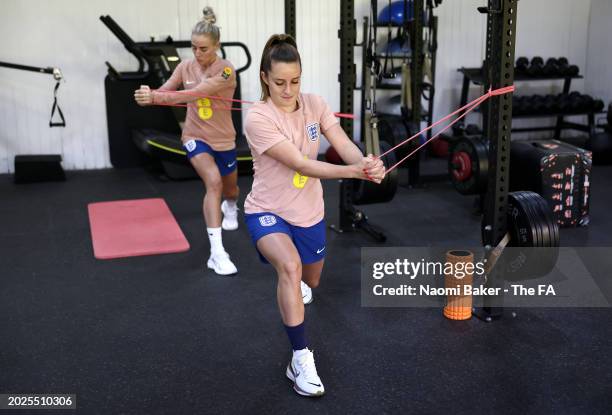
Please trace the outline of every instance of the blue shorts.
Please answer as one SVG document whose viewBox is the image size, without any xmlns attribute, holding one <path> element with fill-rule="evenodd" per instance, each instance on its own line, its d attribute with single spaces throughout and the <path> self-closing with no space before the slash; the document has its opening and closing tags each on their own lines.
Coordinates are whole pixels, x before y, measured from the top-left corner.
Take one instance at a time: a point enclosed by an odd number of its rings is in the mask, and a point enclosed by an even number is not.
<svg viewBox="0 0 612 415">
<path fill-rule="evenodd" d="M 183 146 L 187 152 L 188 160 L 201 153 L 208 153 L 213 157 L 220 172 L 221 176 L 225 176 L 236 170 L 237 166 L 237 156 L 236 149 L 225 151 L 215 151 L 206 143 L 200 140 L 191 139 L 184 144 Z"/>
<path fill-rule="evenodd" d="M 257 241 L 264 236 L 274 233 L 285 233 L 291 238 L 299 254 L 302 264 L 309 264 L 317 262 L 325 258 L 326 238 L 326 227 L 324 219 L 312 226 L 308 227 L 302 227 L 291 225 L 280 217 L 268 212 L 263 213 L 245 214 L 245 221 L 253 242 L 257 248 Z M 265 257 L 257 250 L 261 261 L 264 263 L 269 263 Z"/>
</svg>

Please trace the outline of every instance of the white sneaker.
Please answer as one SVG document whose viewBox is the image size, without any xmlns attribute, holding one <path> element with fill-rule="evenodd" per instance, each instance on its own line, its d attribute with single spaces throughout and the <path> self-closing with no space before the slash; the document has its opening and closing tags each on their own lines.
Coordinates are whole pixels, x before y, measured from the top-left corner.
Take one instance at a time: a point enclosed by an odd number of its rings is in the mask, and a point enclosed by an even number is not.
<svg viewBox="0 0 612 415">
<path fill-rule="evenodd" d="M 228 255 L 227 252 L 224 251 L 220 253 L 212 254 L 211 255 L 207 262 L 207 268 L 214 270 L 214 272 L 220 275 L 231 275 L 237 273 L 237 268 L 230 259 L 229 253 Z"/>
<path fill-rule="evenodd" d="M 286 371 L 286 375 L 290 380 L 294 382 L 294 390 L 299 394 L 304 396 L 315 397 L 322 396 L 325 392 L 324 387 L 317 373 L 317 372 L 312 351 L 306 348 L 306 349 L 295 351 L 291 361 L 288 365 Z"/>
<path fill-rule="evenodd" d="M 229 207 L 226 200 L 224 200 L 221 205 L 221 210 L 223 214 L 222 229 L 227 231 L 236 230 L 238 227 L 238 208 L 232 209 Z"/>
<path fill-rule="evenodd" d="M 313 299 L 312 290 L 309 286 L 302 281 L 301 282 L 301 291 L 303 302 L 304 304 L 308 304 L 312 303 Z"/>
</svg>

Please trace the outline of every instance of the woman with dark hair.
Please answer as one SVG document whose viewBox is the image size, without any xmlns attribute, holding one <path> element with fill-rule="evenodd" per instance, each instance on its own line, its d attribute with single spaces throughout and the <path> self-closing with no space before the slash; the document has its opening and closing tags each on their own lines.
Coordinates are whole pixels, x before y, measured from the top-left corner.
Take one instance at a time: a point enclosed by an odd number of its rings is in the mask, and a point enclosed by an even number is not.
<svg viewBox="0 0 612 415">
<path fill-rule="evenodd" d="M 229 109 L 221 108 L 228 105 L 212 105 L 212 100 L 205 96 L 218 96 L 231 99 L 237 85 L 234 67 L 230 62 L 219 57 L 217 53 L 220 47 L 220 30 L 215 24 L 216 17 L 211 7 L 206 7 L 203 11 L 203 17 L 192 30 L 191 41 L 194 58 L 183 61 L 179 64 L 168 81 L 158 90 L 152 90 L 144 84 L 135 93 L 135 100 L 140 105 L 194 103 L 188 106 L 186 119 L 182 134 L 183 146 L 192 165 L 204 183 L 206 191 L 202 207 L 210 243 L 211 253 L 206 266 L 220 275 L 236 274 L 237 270 L 223 246 L 221 234 L 222 230 L 235 230 L 238 226 L 236 201 L 239 195 L 239 189 L 237 185 L 237 164 L 235 144 L 236 134 Z M 182 85 L 185 91 L 175 91 Z"/>
<path fill-rule="evenodd" d="M 316 95 L 300 93 L 301 61 L 295 40 L 287 35 L 274 35 L 268 40 L 262 55 L 260 70 L 262 101 L 251 106 L 245 121 L 246 136 L 253 156 L 254 179 L 251 191 L 245 200 L 245 218 L 250 234 L 262 261 L 273 265 L 278 276 L 277 299 L 282 319 L 293 350 L 293 356 L 286 370 L 286 376 L 293 381 L 295 392 L 305 396 L 321 396 L 326 391 L 317 373 L 312 351 L 308 347 L 304 325 L 304 304 L 312 300 L 311 289 L 319 285 L 326 249 L 323 194 L 320 179 L 354 178 L 379 182 L 384 178 L 385 170 L 380 158 L 364 157 L 359 149 L 344 132 L 330 108 L 322 98 Z M 316 161 L 322 133 L 347 165 L 338 165 Z"/>
</svg>

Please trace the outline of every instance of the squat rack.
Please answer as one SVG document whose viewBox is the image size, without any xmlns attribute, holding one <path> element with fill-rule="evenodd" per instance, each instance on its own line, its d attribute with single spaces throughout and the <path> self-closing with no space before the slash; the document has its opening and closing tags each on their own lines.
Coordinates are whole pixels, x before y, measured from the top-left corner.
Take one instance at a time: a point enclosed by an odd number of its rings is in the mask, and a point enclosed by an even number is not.
<svg viewBox="0 0 612 415">
<path fill-rule="evenodd" d="M 500 96 L 492 96 L 483 105 L 483 133 L 490 138 L 488 189 L 484 203 L 484 214 L 481 227 L 482 239 L 487 257 L 507 233 L 508 225 L 507 218 L 510 157 L 510 143 L 512 116 L 512 94 L 504 94 Z M 486 57 L 484 66 L 485 90 L 507 87 L 514 83 L 514 64 L 518 0 L 487 0 L 487 6 L 478 8 L 479 12 L 487 15 Z M 356 36 L 354 14 L 354 2 L 350 0 L 341 0 L 340 27 L 339 36 L 341 43 L 341 60 L 339 77 L 341 92 L 341 112 L 353 112 L 353 92 L 355 88 L 355 69 L 353 48 Z M 355 226 L 354 217 L 355 209 L 350 202 L 352 190 L 350 184 L 343 182 L 341 189 L 340 228 Z M 484 306 L 473 312 L 476 316 L 487 321 L 500 318 L 503 312 L 503 307 L 491 307 L 493 299 L 485 297 Z M 416 52 L 419 46 L 417 42 L 422 41 L 422 36 L 413 36 L 413 59 L 419 59 L 420 54 Z M 352 120 L 343 120 L 342 125 L 348 135 L 352 136 Z M 490 285 L 495 284 L 496 269 L 487 281 Z M 420 94 L 414 93 L 417 88 L 413 85 L 413 100 L 420 99 Z M 417 24 L 422 14 L 415 11 L 414 16 Z M 418 82 L 422 77 L 412 75 L 412 82 Z M 420 100 L 418 105 L 412 105 L 413 111 L 420 110 Z M 421 68 L 421 65 L 412 65 L 413 70 Z M 422 5 L 422 1 L 415 0 L 417 6 Z M 360 217 L 367 219 L 362 213 Z"/>
<path fill-rule="evenodd" d="M 284 0 L 284 26 L 285 34 L 289 34 L 296 40 L 296 0 Z"/>
<path fill-rule="evenodd" d="M 485 136 L 489 137 L 489 165 L 488 190 L 485 196 L 482 226 L 482 240 L 487 256 L 500 242 L 506 233 L 508 226 L 507 220 L 511 130 L 512 118 L 512 94 L 490 97 L 483 106 L 483 128 Z M 514 63 L 517 13 L 518 0 L 488 0 L 488 6 L 478 8 L 478 12 L 487 14 L 486 58 L 484 64 L 485 90 L 494 89 L 510 86 L 514 83 Z M 474 311 L 476 316 L 487 321 L 502 317 L 503 307 L 491 307 L 493 300 L 485 296 L 483 308 Z M 489 278 L 488 283 L 495 285 L 495 278 Z M 494 268 L 493 274 L 497 273 Z"/>
</svg>

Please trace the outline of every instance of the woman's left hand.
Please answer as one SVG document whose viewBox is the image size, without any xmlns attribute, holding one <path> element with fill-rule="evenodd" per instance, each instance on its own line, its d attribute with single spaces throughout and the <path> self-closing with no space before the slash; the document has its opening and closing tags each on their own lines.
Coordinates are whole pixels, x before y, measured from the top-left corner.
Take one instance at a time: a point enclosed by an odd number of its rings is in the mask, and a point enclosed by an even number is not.
<svg viewBox="0 0 612 415">
<path fill-rule="evenodd" d="M 386 173 L 386 169 L 381 159 L 376 156 L 370 154 L 366 158 L 365 174 L 373 181 L 378 184 L 382 182 Z"/>
</svg>

